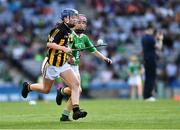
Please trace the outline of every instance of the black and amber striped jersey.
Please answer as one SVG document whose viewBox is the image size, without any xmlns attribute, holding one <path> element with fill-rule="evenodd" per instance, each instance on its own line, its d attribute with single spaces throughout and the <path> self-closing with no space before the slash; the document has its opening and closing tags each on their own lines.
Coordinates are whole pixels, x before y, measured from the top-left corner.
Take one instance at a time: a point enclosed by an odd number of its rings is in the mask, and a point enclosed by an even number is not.
<svg viewBox="0 0 180 130">
<path fill-rule="evenodd" d="M 68 46 L 68 42 L 71 32 L 70 28 L 67 27 L 64 23 L 60 23 L 58 26 L 51 30 L 48 36 L 48 38 L 47 42 L 50 42 L 58 44 L 60 46 L 66 46 L 66 47 Z M 49 48 L 48 49 L 48 63 L 51 65 L 56 66 L 58 66 L 56 67 L 61 66 L 67 62 L 68 58 L 68 54 L 66 53 L 57 53 L 60 51 L 55 49 Z"/>
</svg>

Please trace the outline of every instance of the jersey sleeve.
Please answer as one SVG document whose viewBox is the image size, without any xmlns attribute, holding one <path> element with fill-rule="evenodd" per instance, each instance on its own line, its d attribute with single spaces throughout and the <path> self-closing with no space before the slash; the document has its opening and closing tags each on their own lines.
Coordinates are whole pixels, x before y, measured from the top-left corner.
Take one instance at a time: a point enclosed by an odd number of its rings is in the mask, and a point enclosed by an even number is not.
<svg viewBox="0 0 180 130">
<path fill-rule="evenodd" d="M 128 63 L 127 72 L 130 73 L 131 73 L 131 63 Z"/>
<path fill-rule="evenodd" d="M 90 47 L 94 45 L 93 44 L 91 40 L 90 40 L 88 36 L 85 35 L 85 45 L 86 47 Z M 92 53 L 96 51 L 97 49 L 94 47 L 87 49 L 87 51 L 91 53 Z"/>
<path fill-rule="evenodd" d="M 68 47 L 69 46 L 72 50 L 75 42 L 75 35 L 72 33 L 70 36 Z"/>
<path fill-rule="evenodd" d="M 63 38 L 63 34 L 62 31 L 61 31 L 58 29 L 54 29 L 48 34 L 48 38 L 47 42 L 51 42 L 54 43 L 59 44 L 60 39 Z"/>
</svg>

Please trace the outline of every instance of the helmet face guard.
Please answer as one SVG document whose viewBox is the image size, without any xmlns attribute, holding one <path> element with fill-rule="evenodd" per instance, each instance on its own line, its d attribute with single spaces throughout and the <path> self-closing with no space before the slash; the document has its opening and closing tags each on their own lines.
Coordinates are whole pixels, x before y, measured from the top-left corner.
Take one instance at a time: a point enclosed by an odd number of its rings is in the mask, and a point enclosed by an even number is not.
<svg viewBox="0 0 180 130">
<path fill-rule="evenodd" d="M 66 9 L 62 11 L 61 15 L 61 19 L 64 20 L 64 18 L 68 17 L 77 16 L 78 15 L 78 11 L 74 9 Z"/>
</svg>

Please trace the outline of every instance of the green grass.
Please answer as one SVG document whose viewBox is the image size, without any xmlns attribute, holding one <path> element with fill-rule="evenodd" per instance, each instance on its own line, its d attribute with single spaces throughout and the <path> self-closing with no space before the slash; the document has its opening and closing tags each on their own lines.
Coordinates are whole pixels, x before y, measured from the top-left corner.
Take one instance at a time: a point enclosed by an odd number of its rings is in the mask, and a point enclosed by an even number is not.
<svg viewBox="0 0 180 130">
<path fill-rule="evenodd" d="M 58 106 L 53 102 L 46 103 L 44 102 L 38 102 L 35 106 L 30 105 L 26 102 L 6 102 L 0 103 L 0 129 L 180 129 L 180 102 L 176 101 L 168 100 L 160 100 L 156 102 L 135 101 L 125 100 L 111 99 L 106 100 L 81 100 L 81 105 L 84 109 L 88 111 L 88 114 L 86 118 L 66 123 L 60 123 L 59 120 L 60 113 L 63 111 L 64 103 L 62 106 Z"/>
</svg>

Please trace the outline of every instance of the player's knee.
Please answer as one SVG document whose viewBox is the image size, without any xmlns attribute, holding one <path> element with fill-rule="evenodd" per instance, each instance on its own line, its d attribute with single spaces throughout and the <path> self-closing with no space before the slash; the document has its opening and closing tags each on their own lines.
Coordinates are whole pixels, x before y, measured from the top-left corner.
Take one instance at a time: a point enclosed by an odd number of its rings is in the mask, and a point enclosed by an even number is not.
<svg viewBox="0 0 180 130">
<path fill-rule="evenodd" d="M 71 83 L 72 88 L 77 88 L 75 89 L 79 88 L 80 84 L 80 82 L 78 81 L 74 81 L 76 82 Z"/>
<path fill-rule="evenodd" d="M 44 93 L 47 94 L 50 92 L 50 89 L 44 89 Z"/>
<path fill-rule="evenodd" d="M 76 86 L 80 87 L 80 81 L 77 81 L 76 84 Z"/>
</svg>

